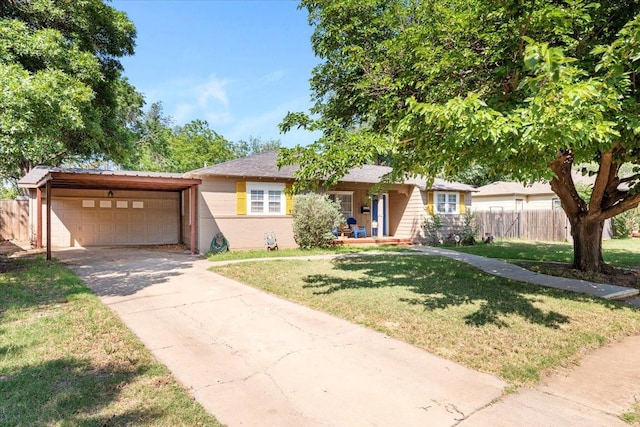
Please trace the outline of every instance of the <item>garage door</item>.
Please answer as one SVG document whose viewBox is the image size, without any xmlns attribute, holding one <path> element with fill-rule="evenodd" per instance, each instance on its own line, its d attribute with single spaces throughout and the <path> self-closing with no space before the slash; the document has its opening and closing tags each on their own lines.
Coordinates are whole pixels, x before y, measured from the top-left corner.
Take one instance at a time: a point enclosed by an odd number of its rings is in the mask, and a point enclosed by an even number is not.
<svg viewBox="0 0 640 427">
<path fill-rule="evenodd" d="M 167 193 L 166 198 L 107 199 L 87 198 L 53 198 L 51 219 L 52 245 L 58 247 L 81 246 L 136 245 L 155 244 L 174 244 L 179 242 L 179 193 Z"/>
</svg>

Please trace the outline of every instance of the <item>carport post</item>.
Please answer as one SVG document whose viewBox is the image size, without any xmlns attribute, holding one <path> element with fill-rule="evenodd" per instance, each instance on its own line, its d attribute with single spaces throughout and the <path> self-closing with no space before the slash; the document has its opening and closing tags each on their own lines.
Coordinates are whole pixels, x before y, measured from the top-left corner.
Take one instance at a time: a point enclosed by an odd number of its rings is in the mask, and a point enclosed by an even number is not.
<svg viewBox="0 0 640 427">
<path fill-rule="evenodd" d="M 52 200 L 51 199 L 51 182 L 49 179 L 46 183 L 46 190 L 47 212 L 46 223 L 47 231 L 46 229 L 47 237 L 46 236 L 47 243 L 46 256 L 46 260 L 51 260 L 51 211 Z"/>
<path fill-rule="evenodd" d="M 190 215 L 190 249 L 192 255 L 196 253 L 196 240 L 195 242 L 196 236 L 195 230 L 196 222 L 196 186 L 191 186 L 189 195 L 190 203 L 190 211 L 189 209 Z"/>
<path fill-rule="evenodd" d="M 36 224 L 36 248 L 41 250 L 42 246 L 42 190 L 39 186 L 36 190 L 36 219 L 37 223 Z"/>
</svg>

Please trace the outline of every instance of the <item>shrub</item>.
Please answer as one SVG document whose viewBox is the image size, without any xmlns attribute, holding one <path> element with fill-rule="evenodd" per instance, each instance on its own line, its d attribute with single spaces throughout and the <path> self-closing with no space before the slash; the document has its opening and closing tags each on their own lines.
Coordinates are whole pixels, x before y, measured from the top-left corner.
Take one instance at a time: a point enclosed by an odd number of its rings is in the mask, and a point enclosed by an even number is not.
<svg viewBox="0 0 640 427">
<path fill-rule="evenodd" d="M 478 233 L 479 229 L 476 219 L 475 213 L 469 210 L 463 217 L 462 232 L 461 241 L 462 245 L 474 245 L 476 241 L 475 238 Z"/>
<path fill-rule="evenodd" d="M 624 238 L 630 237 L 633 231 L 637 228 L 638 222 L 638 212 L 635 208 L 622 213 L 612 218 L 613 233 L 615 237 Z"/>
<path fill-rule="evenodd" d="M 425 232 L 425 236 L 427 240 L 427 242 L 431 244 L 442 243 L 441 231 L 443 227 L 443 222 L 442 218 L 440 214 L 433 214 L 432 216 L 426 217 L 423 224 L 423 228 Z"/>
<path fill-rule="evenodd" d="M 294 238 L 299 247 L 305 249 L 323 247 L 327 247 L 336 238 L 331 231 L 345 221 L 340 212 L 339 208 L 339 204 L 328 199 L 327 195 L 315 194 L 305 194 L 296 196 L 293 209 L 293 224 Z"/>
</svg>

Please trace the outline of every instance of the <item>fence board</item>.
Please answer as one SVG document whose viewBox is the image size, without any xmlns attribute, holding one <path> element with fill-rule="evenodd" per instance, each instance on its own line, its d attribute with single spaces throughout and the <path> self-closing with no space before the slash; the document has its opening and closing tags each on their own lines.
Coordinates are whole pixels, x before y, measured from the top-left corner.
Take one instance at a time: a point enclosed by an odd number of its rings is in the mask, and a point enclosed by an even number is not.
<svg viewBox="0 0 640 427">
<path fill-rule="evenodd" d="M 25 241 L 29 240 L 28 225 L 29 210 L 28 207 L 28 200 L 0 200 L 0 240 L 12 240 Z"/>
<path fill-rule="evenodd" d="M 485 211 L 475 211 L 474 213 L 479 230 L 479 236 L 483 238 L 490 235 L 498 239 L 516 239 L 540 241 L 563 241 L 567 240 L 567 218 L 563 210 L 559 209 L 554 210 L 514 211 L 491 212 Z"/>
</svg>

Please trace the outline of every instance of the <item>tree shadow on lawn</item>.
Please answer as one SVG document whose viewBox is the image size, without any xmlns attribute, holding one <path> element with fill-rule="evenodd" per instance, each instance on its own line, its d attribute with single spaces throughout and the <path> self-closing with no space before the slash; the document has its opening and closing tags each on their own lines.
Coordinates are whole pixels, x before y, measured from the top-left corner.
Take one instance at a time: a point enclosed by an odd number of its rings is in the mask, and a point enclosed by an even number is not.
<svg viewBox="0 0 640 427">
<path fill-rule="evenodd" d="M 144 408 L 123 410 L 120 414 L 110 416 L 96 414 L 112 403 L 121 399 L 121 391 L 126 384 L 131 382 L 139 375 L 143 373 L 133 367 L 109 366 L 95 367 L 86 361 L 73 358 L 63 358 L 5 371 L 0 377 L 0 392 L 3 402 L 3 409 L 0 413 L 0 425 L 49 425 L 58 424 L 82 426 L 133 425 L 142 422 L 149 423 L 154 419 L 162 417 L 162 413 Z"/>
<path fill-rule="evenodd" d="M 556 311 L 545 311 L 535 306 L 535 302 L 541 295 L 578 301 L 595 301 L 612 309 L 619 309 L 620 305 L 614 302 L 603 300 L 597 300 L 588 296 L 514 281 L 486 274 L 471 266 L 441 257 L 430 256 L 418 257 L 408 257 L 370 256 L 345 260 L 337 259 L 333 261 L 334 269 L 349 272 L 357 272 L 364 276 L 358 279 L 350 278 L 343 278 L 338 275 L 314 275 L 304 278 L 305 288 L 315 289 L 314 295 L 328 295 L 342 290 L 391 287 L 405 287 L 416 295 L 414 298 L 401 298 L 400 301 L 412 305 L 422 305 L 425 310 L 445 309 L 453 306 L 479 304 L 480 308 L 475 312 L 465 316 L 465 322 L 469 325 L 478 326 L 493 324 L 499 327 L 508 327 L 507 323 L 500 318 L 509 315 L 517 315 L 529 322 L 551 328 L 556 328 L 571 321 L 569 317 Z"/>
<path fill-rule="evenodd" d="M 48 262 L 41 256 L 29 256 L 20 258 L 11 258 L 4 261 L 7 270 L 0 274 L 0 320 L 4 317 L 5 311 L 19 309 L 28 309 L 32 307 L 38 307 L 44 310 L 49 306 L 59 304 L 65 304 L 75 295 L 92 293 L 74 274 L 54 263 Z"/>
</svg>

